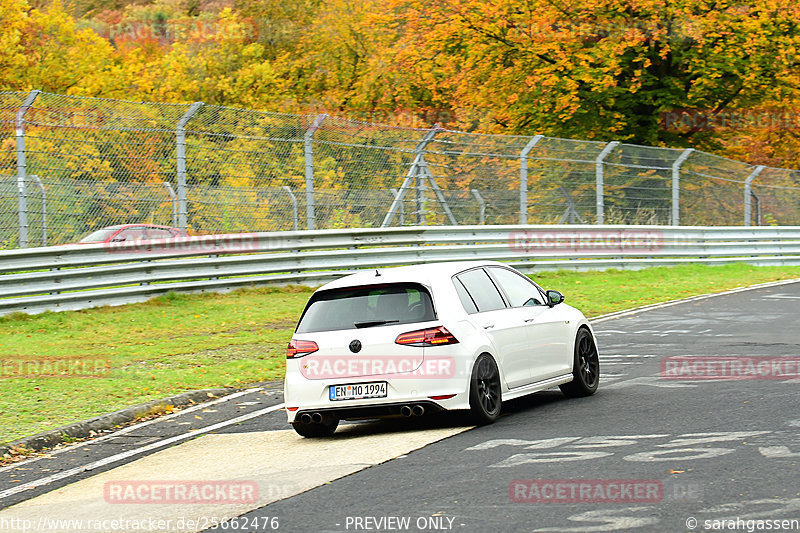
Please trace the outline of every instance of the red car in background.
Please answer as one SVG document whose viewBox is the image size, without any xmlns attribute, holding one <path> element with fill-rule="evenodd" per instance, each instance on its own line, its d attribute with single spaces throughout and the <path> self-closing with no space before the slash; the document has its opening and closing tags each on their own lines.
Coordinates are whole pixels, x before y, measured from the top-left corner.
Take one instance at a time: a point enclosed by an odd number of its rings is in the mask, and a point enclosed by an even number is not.
<svg viewBox="0 0 800 533">
<path fill-rule="evenodd" d="M 80 240 L 79 243 L 107 243 L 175 238 L 188 236 L 187 232 L 178 228 L 166 226 L 149 224 L 121 224 L 106 227 L 95 231 Z"/>
</svg>

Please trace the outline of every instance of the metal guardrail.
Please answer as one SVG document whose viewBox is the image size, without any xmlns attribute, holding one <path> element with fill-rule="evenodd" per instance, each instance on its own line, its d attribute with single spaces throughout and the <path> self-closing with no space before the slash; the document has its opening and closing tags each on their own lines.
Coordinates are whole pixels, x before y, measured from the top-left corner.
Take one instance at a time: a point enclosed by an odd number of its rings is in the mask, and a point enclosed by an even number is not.
<svg viewBox="0 0 800 533">
<path fill-rule="evenodd" d="M 710 227 L 555 225 L 451 226 L 329 230 L 220 235 L 142 242 L 58 246 L 0 251 L 0 315 L 15 312 L 35 313 L 138 302 L 172 291 L 189 292 L 222 292 L 249 285 L 290 284 L 317 285 L 360 269 L 439 261 L 476 260 L 501 260 L 525 272 L 560 269 L 579 270 L 614 268 L 627 269 L 690 263 L 718 264 L 740 261 L 757 265 L 800 265 L 800 227 Z"/>
</svg>

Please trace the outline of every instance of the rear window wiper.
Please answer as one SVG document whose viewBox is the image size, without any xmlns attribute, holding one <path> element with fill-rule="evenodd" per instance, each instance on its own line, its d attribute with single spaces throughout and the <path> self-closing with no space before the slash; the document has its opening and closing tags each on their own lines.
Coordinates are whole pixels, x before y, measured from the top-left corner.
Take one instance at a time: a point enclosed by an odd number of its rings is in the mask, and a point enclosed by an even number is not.
<svg viewBox="0 0 800 533">
<path fill-rule="evenodd" d="M 366 328 L 370 327 L 383 325 L 391 323 L 398 323 L 400 320 L 369 320 L 365 321 L 357 321 L 353 323 L 356 328 Z"/>
</svg>

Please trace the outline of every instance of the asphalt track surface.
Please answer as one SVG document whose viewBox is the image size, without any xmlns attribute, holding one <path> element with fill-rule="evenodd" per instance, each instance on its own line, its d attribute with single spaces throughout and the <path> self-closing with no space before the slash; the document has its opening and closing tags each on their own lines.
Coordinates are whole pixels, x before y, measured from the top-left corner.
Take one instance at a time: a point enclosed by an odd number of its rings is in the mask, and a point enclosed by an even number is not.
<svg viewBox="0 0 800 533">
<path fill-rule="evenodd" d="M 41 518 L 92 517 L 238 517 L 214 528 L 209 520 L 180 528 L 175 523 L 162 531 L 525 531 L 800 531 L 800 379 L 778 375 L 798 367 L 772 365 L 756 379 L 699 379 L 709 357 L 741 362 L 800 357 L 800 283 L 794 282 L 700 299 L 594 322 L 601 355 L 601 386 L 596 396 L 569 400 L 554 389 L 505 404 L 502 418 L 489 427 L 471 428 L 465 418 L 453 415 L 344 425 L 331 440 L 301 439 L 288 430 L 278 388 L 257 389 L 144 424 L 0 470 L 0 531 L 124 531 L 112 524 L 80 526 L 41 522 Z M 115 504 L 102 495 L 103 486 L 112 480 L 228 479 L 258 483 L 259 500 L 247 506 Z M 682 356 L 693 373 L 674 380 L 665 372 Z M 738 366 L 739 377 L 748 376 L 747 366 Z"/>
</svg>

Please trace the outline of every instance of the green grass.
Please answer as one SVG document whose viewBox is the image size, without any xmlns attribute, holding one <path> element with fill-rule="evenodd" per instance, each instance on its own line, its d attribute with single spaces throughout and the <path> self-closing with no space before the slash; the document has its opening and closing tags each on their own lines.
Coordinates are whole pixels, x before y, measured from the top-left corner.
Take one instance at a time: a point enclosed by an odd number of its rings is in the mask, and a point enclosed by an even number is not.
<svg viewBox="0 0 800 533">
<path fill-rule="evenodd" d="M 610 270 L 599 272 L 578 272 L 564 271 L 543 273 L 531 276 L 544 287 L 559 290 L 565 294 L 567 303 L 579 308 L 587 317 L 591 317 L 655 303 L 685 298 L 702 294 L 711 293 L 773 281 L 800 278 L 800 267 L 757 267 L 741 264 L 730 264 L 721 266 L 687 265 L 683 266 L 651 268 L 633 271 Z"/>
<path fill-rule="evenodd" d="M 5 442 L 118 409 L 190 390 L 228 386 L 237 387 L 283 377 L 285 348 L 297 319 L 310 294 L 310 289 L 292 287 L 281 289 L 247 289 L 224 295 L 182 295 L 171 293 L 143 304 L 29 316 L 18 314 L 0 318 L 0 442 Z M 593 316 L 653 303 L 781 279 L 800 278 L 800 267 L 754 267 L 746 265 L 711 267 L 690 265 L 634 271 L 576 272 L 544 272 L 533 276 L 542 286 L 562 291 L 570 304 Z M 44 376 L 45 369 L 60 369 L 65 362 L 73 365 L 64 375 Z M 95 377 L 75 376 L 77 372 L 91 374 Z M 36 370 L 34 361 L 47 365 Z"/>
</svg>

